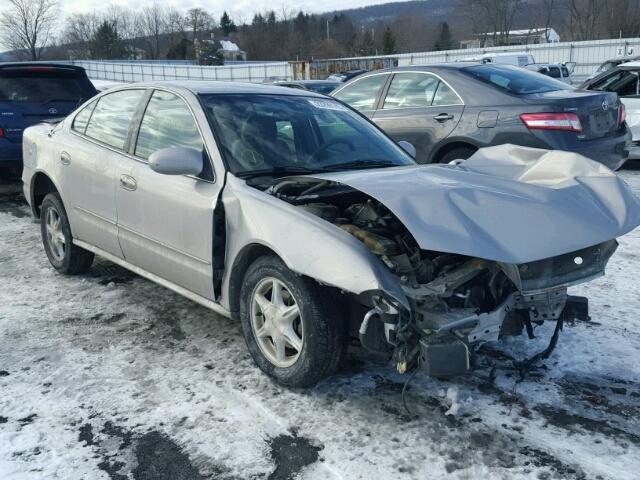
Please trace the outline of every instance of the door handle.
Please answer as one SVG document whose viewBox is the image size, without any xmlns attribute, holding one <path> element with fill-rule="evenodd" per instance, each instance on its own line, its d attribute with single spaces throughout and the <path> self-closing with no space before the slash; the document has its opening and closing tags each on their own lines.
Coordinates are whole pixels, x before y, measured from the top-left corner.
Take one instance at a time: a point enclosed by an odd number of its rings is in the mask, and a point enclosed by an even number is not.
<svg viewBox="0 0 640 480">
<path fill-rule="evenodd" d="M 448 121 L 446 120 L 451 120 L 455 117 L 453 115 L 444 113 L 442 113 L 433 117 L 436 121 L 441 122 Z"/>
<path fill-rule="evenodd" d="M 122 174 L 120 178 L 120 185 L 123 189 L 131 191 L 135 191 L 137 187 L 137 183 L 134 177 L 127 175 Z"/>
<path fill-rule="evenodd" d="M 62 152 L 60 155 L 60 162 L 64 165 L 70 165 L 71 161 L 71 159 L 70 155 L 66 152 Z"/>
</svg>

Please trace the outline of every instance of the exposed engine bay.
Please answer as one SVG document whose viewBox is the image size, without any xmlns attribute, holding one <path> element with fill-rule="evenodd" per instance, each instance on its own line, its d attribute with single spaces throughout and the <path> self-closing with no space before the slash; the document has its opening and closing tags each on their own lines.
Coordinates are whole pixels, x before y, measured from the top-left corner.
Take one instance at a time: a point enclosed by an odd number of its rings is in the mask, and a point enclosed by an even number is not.
<svg viewBox="0 0 640 480">
<path fill-rule="evenodd" d="M 603 274 L 606 263 L 617 247 L 617 242 L 612 240 L 576 252 L 522 264 L 512 264 L 451 253 L 423 250 L 403 223 L 382 203 L 353 188 L 338 182 L 309 177 L 288 177 L 274 182 L 265 192 L 333 224 L 358 240 L 386 266 L 397 279 L 410 303 L 410 312 L 380 292 L 357 299 L 365 314 L 356 319 L 360 341 L 366 349 L 393 355 L 399 372 L 404 373 L 420 365 L 429 376 L 444 377 L 465 373 L 469 368 L 475 349 L 486 342 L 498 340 L 507 335 L 519 335 L 525 330 L 532 339 L 534 326 L 548 321 L 562 322 L 567 316 L 588 318 L 586 299 L 567 296 L 567 286 L 585 281 Z"/>
</svg>

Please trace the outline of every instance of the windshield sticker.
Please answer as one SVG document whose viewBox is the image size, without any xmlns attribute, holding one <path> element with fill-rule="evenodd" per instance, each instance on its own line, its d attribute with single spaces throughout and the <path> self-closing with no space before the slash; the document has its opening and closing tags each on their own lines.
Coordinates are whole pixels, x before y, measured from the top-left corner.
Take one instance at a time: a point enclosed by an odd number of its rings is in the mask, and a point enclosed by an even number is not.
<svg viewBox="0 0 640 480">
<path fill-rule="evenodd" d="M 335 101 L 319 99 L 306 99 L 309 103 L 317 108 L 332 110 L 341 111 L 349 111 L 346 107 L 339 103 Z"/>
</svg>

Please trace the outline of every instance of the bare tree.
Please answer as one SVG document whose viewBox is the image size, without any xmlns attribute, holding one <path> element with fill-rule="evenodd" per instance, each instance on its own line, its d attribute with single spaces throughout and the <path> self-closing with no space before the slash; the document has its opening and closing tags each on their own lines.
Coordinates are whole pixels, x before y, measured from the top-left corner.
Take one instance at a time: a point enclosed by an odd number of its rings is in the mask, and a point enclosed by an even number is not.
<svg viewBox="0 0 640 480">
<path fill-rule="evenodd" d="M 523 0 L 465 0 L 465 8 L 477 34 L 480 34 L 483 45 L 490 36 L 494 45 L 508 45 L 509 39 L 509 33 L 512 27 L 515 15 L 518 10 L 523 4 Z"/>
<path fill-rule="evenodd" d="M 53 27 L 56 20 L 57 4 L 56 0 L 8 0 L 8 7 L 0 16 L 0 27 L 2 31 L 2 37 L 6 45 L 15 50 L 26 50 L 32 60 L 38 60 L 44 47 L 51 41 Z"/>
<path fill-rule="evenodd" d="M 640 0 L 610 0 L 607 3 L 607 9 L 604 21 L 604 26 L 609 37 L 613 38 L 618 37 L 634 37 L 640 34 Z"/>
<path fill-rule="evenodd" d="M 144 38 L 148 55 L 152 59 L 160 59 L 161 42 L 162 36 L 167 30 L 167 14 L 165 10 L 157 4 L 143 8 L 140 18 L 140 25 L 141 33 Z"/>
<path fill-rule="evenodd" d="M 574 40 L 589 40 L 596 39 L 599 33 L 599 29 L 603 13 L 607 4 L 607 0 L 565 0 L 566 2 L 568 28 Z"/>
<path fill-rule="evenodd" d="M 76 13 L 67 18 L 66 23 L 66 27 L 63 35 L 63 39 L 68 52 L 71 57 L 83 59 L 89 59 L 93 58 L 93 54 L 92 43 L 97 29 L 100 23 L 100 18 L 94 14 Z"/>
</svg>

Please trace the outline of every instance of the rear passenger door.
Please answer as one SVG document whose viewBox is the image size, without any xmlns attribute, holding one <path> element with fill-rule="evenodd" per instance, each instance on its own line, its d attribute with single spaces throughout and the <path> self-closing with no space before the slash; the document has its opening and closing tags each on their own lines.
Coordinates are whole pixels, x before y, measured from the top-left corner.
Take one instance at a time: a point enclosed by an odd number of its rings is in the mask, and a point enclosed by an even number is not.
<svg viewBox="0 0 640 480">
<path fill-rule="evenodd" d="M 133 117 L 145 91 L 144 89 L 130 89 L 107 94 L 90 103 L 76 114 L 66 139 L 61 145 L 57 160 L 60 169 L 61 189 L 75 238 L 88 243 L 118 257 L 122 256 L 117 237 L 115 196 L 116 178 L 116 169 L 119 161 L 126 156 Z"/>
<path fill-rule="evenodd" d="M 448 137 L 457 125 L 462 115 L 464 107 L 462 100 L 449 85 L 436 76 L 425 72 L 399 72 L 394 74 L 385 96 L 373 117 L 374 122 L 396 141 L 404 140 L 413 144 L 416 149 L 416 160 L 420 163 L 428 163 L 434 145 Z"/>
<path fill-rule="evenodd" d="M 210 300 L 214 300 L 213 281 L 213 220 L 214 210 L 222 183 L 215 178 L 200 128 L 208 128 L 207 123 L 199 124 L 185 99 L 172 92 L 157 89 L 152 92 L 146 105 L 139 112 L 141 119 L 130 148 L 130 157 L 120 162 L 117 172 L 116 202 L 118 215 L 118 237 L 126 260 L 145 270 Z M 165 175 L 154 172 L 148 165 L 148 157 L 156 151 L 171 147 L 187 147 L 202 151 L 204 168 L 199 176 Z"/>
</svg>

